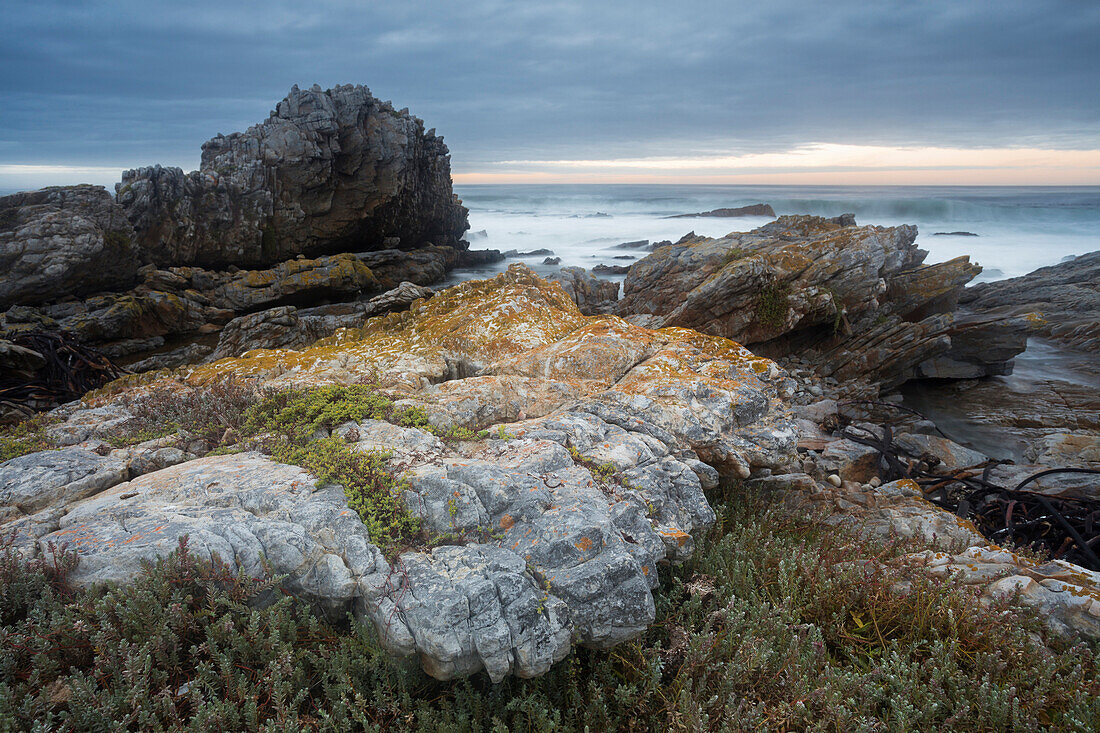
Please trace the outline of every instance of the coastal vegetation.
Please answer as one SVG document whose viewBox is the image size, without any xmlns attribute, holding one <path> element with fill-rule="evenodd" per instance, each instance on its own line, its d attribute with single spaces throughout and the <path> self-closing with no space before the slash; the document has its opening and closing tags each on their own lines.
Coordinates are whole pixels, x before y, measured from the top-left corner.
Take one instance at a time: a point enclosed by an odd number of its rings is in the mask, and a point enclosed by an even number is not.
<svg viewBox="0 0 1100 733">
<path fill-rule="evenodd" d="M 873 543 L 819 523 L 820 518 L 791 514 L 763 496 L 728 483 L 714 500 L 720 517 L 689 562 L 661 569 L 657 621 L 642 637 L 609 650 L 579 649 L 541 678 L 491 684 L 483 674 L 458 682 L 442 683 L 380 649 L 371 626 L 346 619 L 324 619 L 277 590 L 278 578 L 252 579 L 198 560 L 184 544 L 128 585 L 80 592 L 65 583 L 74 556 L 62 549 L 43 559 L 22 561 L 10 549 L 0 554 L 0 714 L 6 730 L 262 730 L 555 731 L 590 730 L 1095 730 L 1100 723 L 1100 659 L 1097 647 L 1054 636 L 1034 613 L 1008 600 L 985 608 L 964 588 L 905 569 L 902 543 Z"/>
</svg>

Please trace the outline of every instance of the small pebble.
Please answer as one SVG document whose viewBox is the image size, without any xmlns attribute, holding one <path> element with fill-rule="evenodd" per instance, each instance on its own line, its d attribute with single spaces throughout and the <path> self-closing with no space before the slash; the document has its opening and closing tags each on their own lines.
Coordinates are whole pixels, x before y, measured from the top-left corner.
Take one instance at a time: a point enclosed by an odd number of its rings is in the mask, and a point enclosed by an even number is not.
<svg viewBox="0 0 1100 733">
<path fill-rule="evenodd" d="M 868 483 L 868 485 L 873 488 L 878 488 L 882 483 L 881 479 L 875 475 Z"/>
<path fill-rule="evenodd" d="M 832 484 L 833 486 L 838 487 L 842 486 L 842 481 L 838 474 L 830 474 L 827 478 L 828 482 Z"/>
</svg>

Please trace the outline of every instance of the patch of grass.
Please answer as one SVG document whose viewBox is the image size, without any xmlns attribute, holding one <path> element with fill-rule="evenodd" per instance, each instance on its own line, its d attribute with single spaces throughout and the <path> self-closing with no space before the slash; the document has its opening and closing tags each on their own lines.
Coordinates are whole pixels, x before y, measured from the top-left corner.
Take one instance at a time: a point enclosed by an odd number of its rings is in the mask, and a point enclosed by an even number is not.
<svg viewBox="0 0 1100 733">
<path fill-rule="evenodd" d="M 788 301 L 788 297 L 791 291 L 788 283 L 778 284 L 773 283 L 763 286 L 757 296 L 756 307 L 756 320 L 762 324 L 774 330 L 781 329 L 785 324 L 790 309 Z"/>
<path fill-rule="evenodd" d="M 811 519 L 789 515 L 760 496 L 741 494 L 718 505 L 719 520 L 688 564 L 662 569 L 655 624 L 638 639 L 607 650 L 579 649 L 541 678 L 491 684 L 484 674 L 452 683 L 439 683 L 381 650 L 370 627 L 323 623 L 287 597 L 262 610 L 247 603 L 275 587 L 274 579 L 251 580 L 197 560 L 185 548 L 144 571 L 131 586 L 84 594 L 65 586 L 66 559 L 26 562 L 0 551 L 0 718 L 16 729 L 276 730 L 498 731 L 669 730 L 975 731 L 1096 730 L 1100 725 L 1100 666 L 1096 646 L 1051 637 L 1034 614 L 1006 600 L 986 609 L 963 587 L 909 573 L 897 560 L 905 548 L 862 541 Z"/>
<path fill-rule="evenodd" d="M 724 267 L 733 262 L 744 258 L 749 255 L 749 252 L 739 247 L 730 247 L 723 256 L 720 266 Z"/>
<path fill-rule="evenodd" d="M 46 435 L 45 429 L 59 420 L 43 414 L 36 414 L 14 425 L 0 426 L 0 463 L 27 454 L 40 451 L 53 449 L 57 447 Z"/>
</svg>

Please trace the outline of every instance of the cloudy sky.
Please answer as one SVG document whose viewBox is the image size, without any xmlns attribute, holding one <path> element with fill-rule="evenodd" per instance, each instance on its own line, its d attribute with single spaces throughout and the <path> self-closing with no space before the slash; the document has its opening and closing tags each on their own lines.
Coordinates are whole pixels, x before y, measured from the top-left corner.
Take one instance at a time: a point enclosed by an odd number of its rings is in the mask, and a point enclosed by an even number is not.
<svg viewBox="0 0 1100 733">
<path fill-rule="evenodd" d="M 965 183 L 1100 184 L 1100 4 L 1094 0 L 774 0 L 753 2 L 614 0 L 583 2 L 475 0 L 263 0 L 172 0 L 5 0 L 0 8 L 0 85 L 0 189 L 86 181 L 110 184 L 121 169 L 155 162 L 197 168 L 200 144 L 217 132 L 230 133 L 262 120 L 292 85 L 360 83 L 421 117 L 447 138 L 457 181 L 633 181 L 771 183 Z"/>
</svg>

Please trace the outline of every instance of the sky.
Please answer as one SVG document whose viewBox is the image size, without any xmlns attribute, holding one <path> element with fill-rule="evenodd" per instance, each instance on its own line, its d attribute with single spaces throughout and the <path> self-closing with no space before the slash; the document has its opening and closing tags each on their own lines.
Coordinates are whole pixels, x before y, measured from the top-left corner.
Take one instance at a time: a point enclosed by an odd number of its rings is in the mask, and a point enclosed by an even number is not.
<svg viewBox="0 0 1100 733">
<path fill-rule="evenodd" d="M 596 182 L 856 184 L 1100 184 L 1100 4 L 1094 0 L 776 0 L 747 2 L 618 0 L 582 1 L 266 0 L 262 2 L 159 0 L 5 0 L 0 7 L 0 190 L 90 181 L 112 186 L 123 169 L 156 163 L 196 169 L 203 140 L 260 122 L 293 85 L 365 83 L 375 95 L 411 110 L 446 138 L 456 182 Z"/>
</svg>

